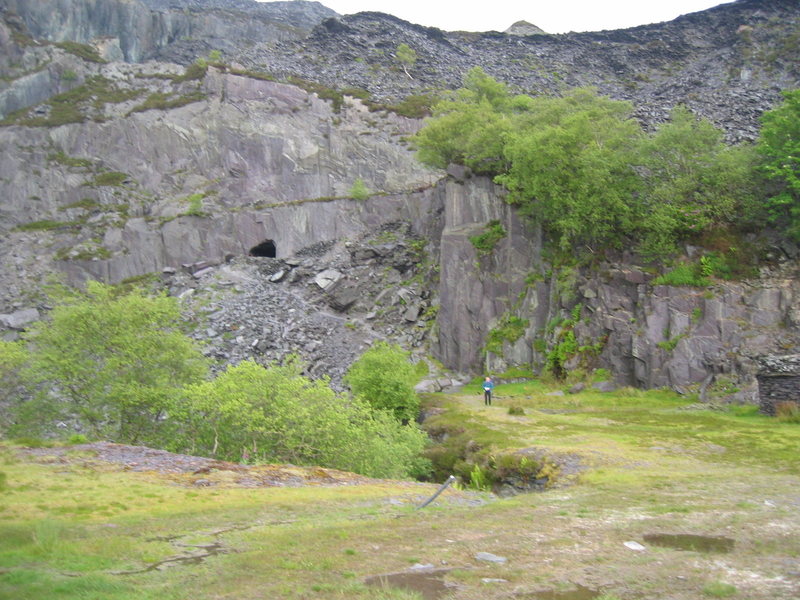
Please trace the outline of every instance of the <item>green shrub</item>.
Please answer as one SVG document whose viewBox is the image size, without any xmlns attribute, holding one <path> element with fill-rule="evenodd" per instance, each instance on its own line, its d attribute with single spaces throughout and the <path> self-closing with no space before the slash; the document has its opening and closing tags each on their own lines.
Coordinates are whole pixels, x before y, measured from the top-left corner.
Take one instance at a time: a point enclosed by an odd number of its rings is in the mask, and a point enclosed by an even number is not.
<svg viewBox="0 0 800 600">
<path fill-rule="evenodd" d="M 658 277 L 654 278 L 651 282 L 652 285 L 682 286 L 699 287 L 706 287 L 710 285 L 710 281 L 700 273 L 699 265 L 690 263 L 682 263 L 672 270 Z"/>
<path fill-rule="evenodd" d="M 190 216 L 204 217 L 208 215 L 203 211 L 203 200 L 205 197 L 205 193 L 195 193 L 186 198 L 185 201 L 189 203 L 189 208 L 182 214 Z"/>
<path fill-rule="evenodd" d="M 430 467 L 428 462 L 419 458 L 427 439 L 416 424 L 402 425 L 387 411 L 374 409 L 358 397 L 349 399 L 336 394 L 324 380 L 311 380 L 301 375 L 304 365 L 291 357 L 284 365 L 265 368 L 249 360 L 230 367 L 213 380 L 190 386 L 169 411 L 178 424 L 172 443 L 174 449 L 187 450 L 238 462 L 246 448 L 250 460 L 324 466 L 352 471 L 375 477 L 402 477 L 425 473 Z"/>
<path fill-rule="evenodd" d="M 204 78 L 207 72 L 208 66 L 204 60 L 199 60 L 194 63 L 186 67 L 183 75 L 176 80 L 181 81 L 200 80 Z"/>
<path fill-rule="evenodd" d="M 726 146 L 722 131 L 680 106 L 672 110 L 671 119 L 652 132 L 645 132 L 633 117 L 633 105 L 599 95 L 595 89 L 572 89 L 555 97 L 515 95 L 476 66 L 466 74 L 462 88 L 446 96 L 433 107 L 433 116 L 413 138 L 421 162 L 441 169 L 452 163 L 463 164 L 478 173 L 491 176 L 508 190 L 507 200 L 542 225 L 553 245 L 570 254 L 597 256 L 598 251 L 631 247 L 648 258 L 664 257 L 676 252 L 682 243 L 714 229 L 753 227 L 764 221 L 766 188 L 757 169 L 757 156 L 751 145 Z M 800 94 L 787 96 L 787 107 L 764 122 L 775 135 L 763 144 L 768 171 L 785 184 L 781 194 L 774 197 L 773 208 L 781 220 L 799 223 L 797 204 L 797 114 L 800 109 Z"/>
<path fill-rule="evenodd" d="M 82 434 L 72 434 L 68 439 L 69 444 L 74 445 L 87 444 L 88 440 L 87 436 Z"/>
<path fill-rule="evenodd" d="M 356 396 L 362 398 L 375 409 L 387 411 L 395 416 L 400 422 L 410 422 L 415 420 L 419 412 L 419 399 L 414 391 L 413 386 L 416 380 L 415 368 L 408 358 L 408 354 L 398 346 L 379 341 L 359 357 L 350 367 L 345 377 L 345 382 Z"/>
<path fill-rule="evenodd" d="M 508 408 L 508 414 L 514 416 L 523 416 L 525 413 L 524 408 L 520 406 L 516 405 L 513 405 Z"/>
<path fill-rule="evenodd" d="M 516 316 L 507 314 L 502 318 L 497 327 L 489 331 L 485 348 L 485 352 L 491 352 L 498 355 L 502 354 L 504 342 L 514 343 L 524 335 L 525 331 L 529 324 L 529 321 Z"/>
<path fill-rule="evenodd" d="M 348 196 L 356 200 L 364 201 L 368 199 L 370 195 L 370 193 L 367 187 L 364 182 L 362 178 L 357 178 L 354 182 L 349 191 Z"/>
<path fill-rule="evenodd" d="M 174 399 L 181 396 L 183 386 L 205 376 L 207 361 L 189 338 L 179 330 L 180 307 L 176 299 L 165 295 L 148 296 L 140 292 L 122 293 L 119 289 L 89 280 L 85 293 L 67 289 L 54 289 L 49 300 L 54 306 L 49 320 L 38 322 L 27 331 L 31 347 L 29 373 L 43 391 L 41 402 L 61 419 L 74 420 L 94 438 L 127 443 L 160 443 L 169 438 L 171 422 L 163 418 Z M 39 411 L 27 415 L 34 427 L 46 420 Z"/>
<path fill-rule="evenodd" d="M 470 472 L 469 483 L 469 488 L 481 491 L 489 491 L 491 488 L 491 483 L 487 474 L 479 464 L 475 464 Z"/>
</svg>

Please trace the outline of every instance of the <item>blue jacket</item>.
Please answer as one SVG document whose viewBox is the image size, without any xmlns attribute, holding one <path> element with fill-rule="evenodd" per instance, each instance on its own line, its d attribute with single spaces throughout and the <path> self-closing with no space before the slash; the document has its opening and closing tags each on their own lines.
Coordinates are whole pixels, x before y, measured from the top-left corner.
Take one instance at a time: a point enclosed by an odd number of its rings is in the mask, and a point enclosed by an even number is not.
<svg viewBox="0 0 800 600">
<path fill-rule="evenodd" d="M 491 381 L 484 381 L 482 384 L 483 389 L 486 391 L 491 391 L 494 387 L 494 383 Z"/>
</svg>

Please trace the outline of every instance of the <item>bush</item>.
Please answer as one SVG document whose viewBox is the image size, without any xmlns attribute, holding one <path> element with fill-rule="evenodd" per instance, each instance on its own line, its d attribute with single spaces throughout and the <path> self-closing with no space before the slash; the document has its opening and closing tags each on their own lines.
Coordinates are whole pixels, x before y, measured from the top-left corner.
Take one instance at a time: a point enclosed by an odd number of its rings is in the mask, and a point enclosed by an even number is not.
<svg viewBox="0 0 800 600">
<path fill-rule="evenodd" d="M 175 402 L 170 412 L 177 425 L 177 432 L 173 439 L 172 449 L 237 461 L 242 460 L 273 462 L 278 461 L 338 468 L 376 477 L 401 477 L 425 473 L 431 466 L 419 457 L 426 443 L 426 436 L 415 424 L 401 425 L 387 412 L 373 409 L 359 398 L 351 399 L 338 395 L 323 381 L 313 381 L 301 375 L 303 364 L 291 358 L 285 365 L 265 368 L 250 361 L 231 366 L 214 380 L 189 386 L 183 396 Z"/>
<path fill-rule="evenodd" d="M 523 416 L 525 413 L 524 408 L 520 406 L 516 405 L 508 407 L 508 414 L 514 416 Z"/>
<path fill-rule="evenodd" d="M 419 413 L 419 399 L 414 391 L 413 386 L 416 379 L 415 368 L 408 358 L 408 354 L 398 346 L 383 342 L 379 342 L 365 352 L 350 368 L 345 377 L 345 381 L 350 387 L 354 395 L 363 399 L 376 409 L 388 411 L 402 422 L 414 421 Z"/>
</svg>

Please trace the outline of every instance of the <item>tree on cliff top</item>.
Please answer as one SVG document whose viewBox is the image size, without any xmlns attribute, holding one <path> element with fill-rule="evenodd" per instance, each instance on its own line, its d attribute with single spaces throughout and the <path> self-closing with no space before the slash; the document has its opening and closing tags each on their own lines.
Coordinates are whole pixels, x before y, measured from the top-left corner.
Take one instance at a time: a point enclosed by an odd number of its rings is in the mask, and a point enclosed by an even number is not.
<svg viewBox="0 0 800 600">
<path fill-rule="evenodd" d="M 776 188 L 772 190 L 768 203 L 771 216 L 775 222 L 782 226 L 793 239 L 800 241 L 800 89 L 783 93 L 784 99 L 782 104 L 762 116 L 762 126 L 758 148 L 764 160 L 763 167 L 767 175 L 775 184 Z"/>
<path fill-rule="evenodd" d="M 741 227 L 745 221 L 757 220 L 759 194 L 751 147 L 726 147 L 717 128 L 680 107 L 673 112 L 671 121 L 648 135 L 632 117 L 633 105 L 601 96 L 594 89 L 572 89 L 560 97 L 512 96 L 506 87 L 475 67 L 465 78 L 464 87 L 434 107 L 434 115 L 414 138 L 420 161 L 441 169 L 452 163 L 464 164 L 477 173 L 490 176 L 509 191 L 507 200 L 542 225 L 557 247 L 571 255 L 588 250 L 593 252 L 607 248 L 634 247 L 647 257 L 663 257 L 677 250 L 680 242 L 710 229 Z"/>
</svg>

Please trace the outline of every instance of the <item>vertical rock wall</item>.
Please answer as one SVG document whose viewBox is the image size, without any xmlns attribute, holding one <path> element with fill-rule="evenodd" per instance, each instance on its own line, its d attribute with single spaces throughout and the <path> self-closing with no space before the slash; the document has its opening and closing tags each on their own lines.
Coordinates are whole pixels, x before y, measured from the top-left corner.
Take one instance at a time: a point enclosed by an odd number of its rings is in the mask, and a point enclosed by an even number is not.
<svg viewBox="0 0 800 600">
<path fill-rule="evenodd" d="M 481 368 L 486 337 L 488 333 L 519 299 L 526 289 L 526 276 L 541 264 L 541 240 L 537 229 L 519 218 L 513 208 L 504 202 L 502 189 L 485 178 L 468 178 L 450 179 L 441 185 L 445 186 L 444 225 L 440 245 L 440 307 L 438 319 L 439 334 L 436 353 L 445 365 L 463 371 L 473 371 Z M 481 234 L 490 220 L 499 220 L 507 234 L 490 254 L 480 255 L 469 238 Z M 530 363 L 530 351 L 520 347 L 507 358 L 517 364 Z"/>
<path fill-rule="evenodd" d="M 484 178 L 469 178 L 455 171 L 445 184 L 444 227 L 441 239 L 440 307 L 435 352 L 446 366 L 462 371 L 502 371 L 513 365 L 542 370 L 565 325 L 557 324 L 568 320 L 580 349 L 566 363 L 567 370 L 605 368 L 612 372 L 617 384 L 647 388 L 668 387 L 746 402 L 757 401 L 756 373 L 758 356 L 800 347 L 800 284 L 797 264 L 787 263 L 754 280 L 738 282 L 719 281 L 706 288 L 655 286 L 649 283 L 652 276 L 631 265 L 605 264 L 582 270 L 551 270 L 541 257 L 542 239 L 540 228 L 522 219 L 503 200 L 503 190 Z M 526 322 L 523 336 L 503 342 L 502 355 L 484 352 L 488 336 L 509 314 Z M 509 234 L 488 255 L 481 255 L 468 239 L 483 232 L 488 221 L 498 219 Z"/>
</svg>

